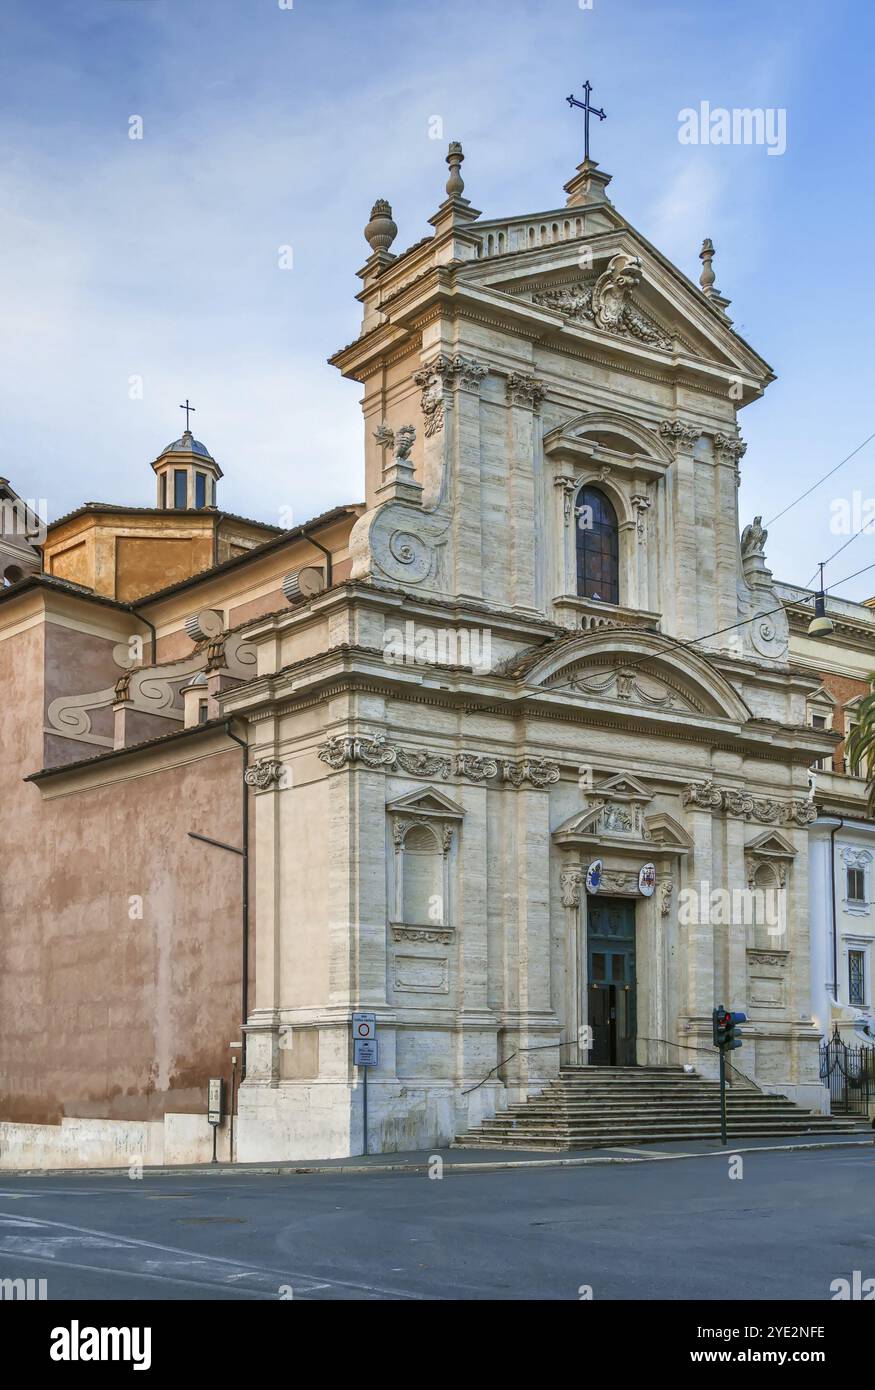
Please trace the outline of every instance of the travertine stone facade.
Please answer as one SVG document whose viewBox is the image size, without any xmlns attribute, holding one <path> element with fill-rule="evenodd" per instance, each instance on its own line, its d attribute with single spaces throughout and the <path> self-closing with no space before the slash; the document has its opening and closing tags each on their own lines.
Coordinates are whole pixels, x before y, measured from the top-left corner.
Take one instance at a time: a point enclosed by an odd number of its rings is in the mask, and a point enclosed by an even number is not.
<svg viewBox="0 0 875 1390">
<path fill-rule="evenodd" d="M 456 189 L 432 220 L 436 236 L 396 259 L 382 242 L 362 272 L 363 334 L 332 360 L 365 388 L 367 509 L 351 533 L 352 584 L 318 601 L 326 643 L 317 654 L 301 645 L 299 614 L 272 616 L 246 632 L 259 654 L 260 679 L 229 693 L 222 707 L 249 722 L 255 755 L 290 771 L 257 793 L 259 961 L 240 1119 L 240 1158 L 354 1152 L 362 1145 L 359 1073 L 352 1066 L 348 1021 L 354 1008 L 376 1012 L 382 1053 L 370 1080 L 370 1146 L 393 1150 L 446 1142 L 494 1108 L 535 1090 L 565 1062 L 588 1062 L 587 868 L 602 861 L 601 895 L 631 903 L 636 927 L 637 1060 L 715 1066 L 709 1015 L 717 1002 L 751 1014 L 743 1066 L 760 1083 L 821 1109 L 809 958 L 807 766 L 829 743 L 804 725 L 811 681 L 788 667 L 787 629 L 764 561 L 762 528 L 748 527 L 739 548 L 738 469 L 744 451 L 735 416 L 773 379 L 769 367 L 733 330 L 726 313 L 628 225 L 604 195 L 605 178 L 575 183 L 572 208 L 498 224 L 481 221 Z M 608 498 L 618 518 L 619 602 L 610 605 L 577 593 L 577 498 L 587 484 Z M 683 918 L 692 897 L 768 884 L 785 893 L 785 925 Z M 639 891 L 639 870 L 654 865 L 655 892 Z"/>
</svg>

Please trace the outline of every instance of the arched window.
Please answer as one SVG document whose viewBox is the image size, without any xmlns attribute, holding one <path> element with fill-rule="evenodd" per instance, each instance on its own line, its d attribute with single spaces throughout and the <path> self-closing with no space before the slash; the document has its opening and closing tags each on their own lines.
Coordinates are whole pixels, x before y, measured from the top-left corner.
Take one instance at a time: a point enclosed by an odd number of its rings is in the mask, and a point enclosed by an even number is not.
<svg viewBox="0 0 875 1390">
<path fill-rule="evenodd" d="M 575 506 L 577 575 L 577 592 L 579 596 L 597 599 L 610 604 L 619 604 L 619 531 L 616 513 L 609 499 L 598 489 L 585 486 L 578 493 Z"/>
</svg>

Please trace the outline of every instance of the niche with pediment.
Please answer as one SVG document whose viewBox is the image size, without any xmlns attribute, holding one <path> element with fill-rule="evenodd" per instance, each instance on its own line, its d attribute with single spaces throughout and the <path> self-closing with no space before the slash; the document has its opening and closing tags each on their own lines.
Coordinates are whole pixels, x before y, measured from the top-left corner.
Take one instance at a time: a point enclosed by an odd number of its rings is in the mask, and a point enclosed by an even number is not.
<svg viewBox="0 0 875 1390">
<path fill-rule="evenodd" d="M 438 789 L 433 787 L 408 794 L 389 803 L 387 809 L 391 827 L 391 861 L 389 867 L 389 917 L 394 941 L 449 943 L 453 931 L 451 861 L 458 829 L 464 816 L 463 809 Z"/>
<path fill-rule="evenodd" d="M 558 845 L 588 849 L 627 848 L 652 854 L 686 854 L 691 847 L 690 835 L 666 812 L 648 813 L 647 809 L 653 798 L 651 792 L 637 779 L 628 774 L 614 774 L 586 795 L 583 808 L 558 827 L 552 836 Z"/>
<path fill-rule="evenodd" d="M 745 845 L 745 871 L 748 896 L 745 905 L 746 935 L 750 968 L 762 970 L 764 963 L 774 968 L 782 967 L 789 948 L 787 914 L 789 877 L 796 851 L 790 842 L 777 831 L 765 831 Z"/>
</svg>

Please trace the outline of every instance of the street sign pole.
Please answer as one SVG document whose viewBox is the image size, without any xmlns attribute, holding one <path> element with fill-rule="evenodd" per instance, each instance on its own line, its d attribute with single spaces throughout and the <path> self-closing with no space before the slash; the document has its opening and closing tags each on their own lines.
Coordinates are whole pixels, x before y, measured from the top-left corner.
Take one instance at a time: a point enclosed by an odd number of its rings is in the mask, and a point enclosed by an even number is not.
<svg viewBox="0 0 875 1390">
<path fill-rule="evenodd" d="M 377 1066 L 379 1061 L 379 1050 L 376 1032 L 376 1017 L 374 1013 L 357 1011 L 352 1014 L 353 1054 L 353 1065 L 363 1069 L 362 1087 L 363 1107 L 363 1155 L 369 1155 L 368 1131 L 368 1070 L 370 1066 Z"/>
</svg>

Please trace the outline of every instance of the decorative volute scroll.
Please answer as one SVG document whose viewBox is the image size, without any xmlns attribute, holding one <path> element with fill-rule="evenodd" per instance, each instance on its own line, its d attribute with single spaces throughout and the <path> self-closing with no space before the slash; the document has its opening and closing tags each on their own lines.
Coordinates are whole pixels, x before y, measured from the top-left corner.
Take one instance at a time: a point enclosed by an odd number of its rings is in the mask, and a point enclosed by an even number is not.
<svg viewBox="0 0 875 1390">
<path fill-rule="evenodd" d="M 742 622 L 739 627 L 744 643 L 752 649 L 755 655 L 776 660 L 785 660 L 789 645 L 789 622 L 780 598 L 774 587 L 772 574 L 765 563 L 765 543 L 769 534 L 761 525 L 762 518 L 758 515 L 743 531 L 740 544 L 741 570 L 737 587 L 738 613 Z"/>
<path fill-rule="evenodd" d="M 225 624 L 222 612 L 216 609 L 203 608 L 185 620 L 185 631 L 194 643 L 213 640 L 223 632 Z"/>
<path fill-rule="evenodd" d="M 184 708 L 180 690 L 199 671 L 220 670 L 239 680 L 251 680 L 257 672 L 257 649 L 239 633 L 219 633 L 206 645 L 206 666 L 203 641 L 191 656 L 173 662 L 132 669 L 106 689 L 73 696 L 61 696 L 52 701 L 47 712 L 47 731 L 56 733 L 66 738 L 102 746 L 112 746 L 112 741 L 92 733 L 91 715 L 94 711 L 111 706 L 122 700 L 134 711 L 154 715 L 182 724 L 184 719 Z"/>
</svg>

